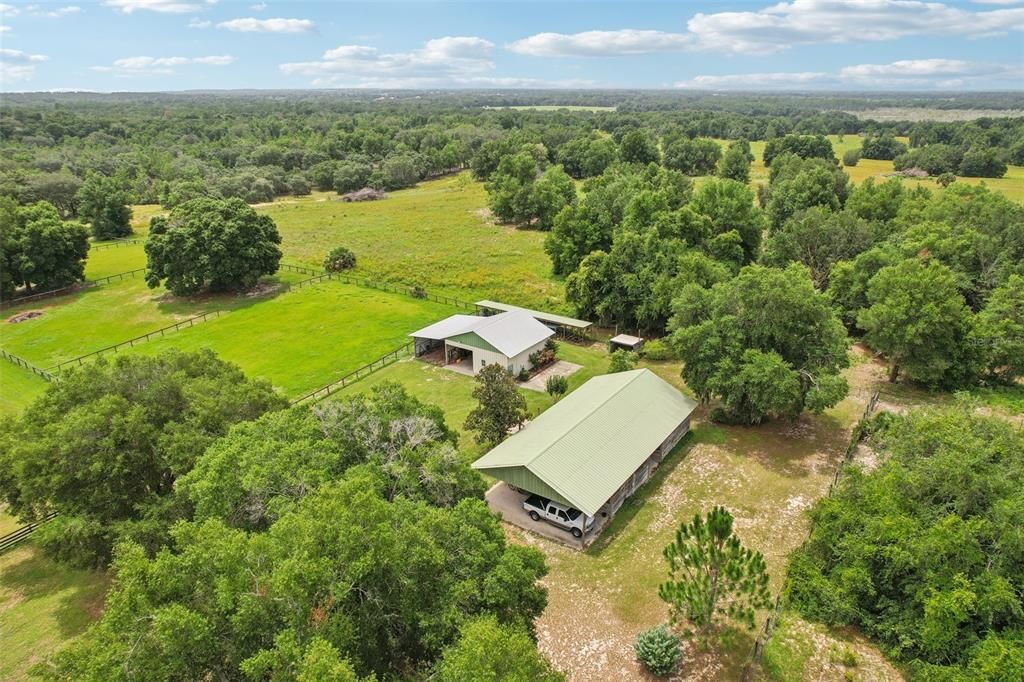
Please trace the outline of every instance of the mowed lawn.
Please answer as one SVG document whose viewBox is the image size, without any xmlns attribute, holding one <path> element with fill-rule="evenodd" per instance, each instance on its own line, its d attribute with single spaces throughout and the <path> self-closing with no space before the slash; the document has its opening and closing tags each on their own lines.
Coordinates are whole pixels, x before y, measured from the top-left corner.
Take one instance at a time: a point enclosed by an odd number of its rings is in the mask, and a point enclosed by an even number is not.
<svg viewBox="0 0 1024 682">
<path fill-rule="evenodd" d="M 409 333 L 456 312 L 452 307 L 410 297 L 329 281 L 288 292 L 250 306 L 234 310 L 222 317 L 138 346 L 125 352 L 155 354 L 170 348 L 192 351 L 204 348 L 211 348 L 223 359 L 237 364 L 251 377 L 267 379 L 292 399 L 318 388 L 410 341 Z"/>
<path fill-rule="evenodd" d="M 140 243 L 123 246 L 100 248 L 93 247 L 89 251 L 86 262 L 85 275 L 86 280 L 93 280 L 146 267 L 146 259 L 144 249 L 144 245 Z"/>
<path fill-rule="evenodd" d="M 402 384 L 410 394 L 424 402 L 439 406 L 444 412 L 447 424 L 462 434 L 458 448 L 465 458 L 474 459 L 482 454 L 471 433 L 463 432 L 463 426 L 469 413 L 476 405 L 476 400 L 471 396 L 477 382 L 471 377 L 418 360 L 411 358 L 385 368 L 348 387 L 335 395 L 339 397 L 349 396 L 370 391 L 376 385 L 392 381 Z M 581 369 L 569 377 L 570 393 L 592 377 L 607 372 L 608 358 L 604 345 L 582 346 L 559 342 L 558 358 L 579 365 Z M 548 408 L 555 402 L 547 393 L 526 389 L 519 389 L 526 399 L 529 412 L 534 417 Z"/>
<path fill-rule="evenodd" d="M 140 276 L 71 294 L 5 310 L 0 325 L 0 347 L 45 370 L 56 364 L 213 310 L 229 310 L 258 305 L 268 299 L 231 294 L 183 299 L 172 296 L 163 289 L 150 290 Z M 42 316 L 14 324 L 6 321 L 27 309 L 41 311 Z M 283 272 L 274 278 L 280 281 L 295 281 L 305 276 Z"/>
<path fill-rule="evenodd" d="M 12 415 L 19 414 L 22 408 L 44 392 L 48 384 L 45 380 L 29 371 L 0 358 L 0 415 Z"/>
<path fill-rule="evenodd" d="M 29 668 L 47 658 L 83 632 L 101 613 L 109 580 L 104 572 L 72 569 L 59 565 L 43 556 L 36 546 L 28 542 L 0 555 L 0 652 L 0 680 L 26 680 Z M 0 534 L 9 532 L 21 524 L 0 509 Z"/>
<path fill-rule="evenodd" d="M 381 276 L 389 281 L 421 286 L 429 291 L 473 299 L 489 298 L 534 308 L 565 311 L 563 284 L 552 279 L 550 260 L 543 250 L 544 233 L 495 224 L 488 218 L 486 194 L 482 184 L 471 180 L 468 173 L 420 183 L 417 187 L 390 193 L 385 200 L 345 204 L 331 192 L 262 205 L 257 209 L 273 217 L 282 236 L 285 257 L 319 268 L 327 252 L 341 244 L 353 250 L 358 259 L 356 272 Z"/>
</svg>

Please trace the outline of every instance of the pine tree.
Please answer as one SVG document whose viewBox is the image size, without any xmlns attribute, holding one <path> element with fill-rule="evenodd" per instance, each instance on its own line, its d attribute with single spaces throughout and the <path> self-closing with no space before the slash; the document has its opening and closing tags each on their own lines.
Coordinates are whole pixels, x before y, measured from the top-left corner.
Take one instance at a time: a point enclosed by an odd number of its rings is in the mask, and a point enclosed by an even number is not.
<svg viewBox="0 0 1024 682">
<path fill-rule="evenodd" d="M 709 513 L 706 520 L 697 514 L 690 524 L 682 524 L 677 531 L 675 541 L 665 548 L 664 555 L 669 564 L 669 580 L 659 585 L 659 596 L 669 604 L 672 624 L 685 619 L 706 633 L 719 615 L 753 628 L 756 610 L 769 607 L 771 603 L 766 565 L 762 554 L 743 547 L 733 532 L 733 517 L 725 508 L 718 506 Z"/>
</svg>

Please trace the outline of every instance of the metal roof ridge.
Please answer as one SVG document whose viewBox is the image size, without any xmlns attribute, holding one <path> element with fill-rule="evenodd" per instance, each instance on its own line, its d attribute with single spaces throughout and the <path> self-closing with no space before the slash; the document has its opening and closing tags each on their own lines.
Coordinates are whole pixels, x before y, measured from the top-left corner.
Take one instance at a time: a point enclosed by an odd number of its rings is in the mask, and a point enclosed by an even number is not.
<svg viewBox="0 0 1024 682">
<path fill-rule="evenodd" d="M 629 373 L 635 373 L 635 375 L 610 394 L 591 410 L 563 431 L 561 435 L 550 443 L 540 452 L 530 459 L 522 466 L 530 467 L 536 459 L 551 449 L 562 440 L 585 420 L 591 417 L 594 413 L 605 405 L 645 372 L 650 372 L 645 368 L 640 368 L 636 370 L 630 370 Z M 613 376 L 612 374 L 605 374 L 591 379 Z"/>
</svg>

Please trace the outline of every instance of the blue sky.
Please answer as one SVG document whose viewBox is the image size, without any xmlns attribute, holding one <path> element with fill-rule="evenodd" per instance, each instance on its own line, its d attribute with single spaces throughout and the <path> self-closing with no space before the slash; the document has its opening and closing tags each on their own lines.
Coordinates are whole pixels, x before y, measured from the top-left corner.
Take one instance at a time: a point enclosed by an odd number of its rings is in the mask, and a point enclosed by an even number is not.
<svg viewBox="0 0 1024 682">
<path fill-rule="evenodd" d="M 0 75 L 3 91 L 46 90 L 146 91 L 196 89 L 348 87 L 401 88 L 489 88 L 558 87 L 783 90 L 961 90 L 1021 89 L 1024 84 L 1024 0 L 933 1 L 903 0 L 811 0 L 720 2 L 275 2 L 188 0 L 112 0 L 56 2 L 6 2 L 0 5 Z"/>
</svg>

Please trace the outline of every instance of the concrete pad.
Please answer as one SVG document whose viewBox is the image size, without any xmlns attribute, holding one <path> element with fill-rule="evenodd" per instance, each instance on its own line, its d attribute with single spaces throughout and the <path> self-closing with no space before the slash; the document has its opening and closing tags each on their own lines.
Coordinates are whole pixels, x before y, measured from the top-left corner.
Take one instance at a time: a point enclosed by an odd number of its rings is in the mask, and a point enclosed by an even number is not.
<svg viewBox="0 0 1024 682">
<path fill-rule="evenodd" d="M 569 376 L 582 369 L 581 365 L 559 360 L 553 363 L 536 374 L 528 380 L 524 382 L 518 382 L 519 387 L 542 392 L 546 392 L 546 383 L 549 377 L 554 376 Z"/>
<path fill-rule="evenodd" d="M 570 532 L 543 521 L 533 521 L 521 505 L 529 495 L 514 491 L 505 483 L 499 481 L 486 492 L 485 499 L 489 508 L 501 517 L 502 521 L 511 524 L 535 534 L 578 550 L 583 550 L 594 541 L 609 518 L 597 515 L 592 531 L 580 539 L 576 539 Z"/>
</svg>

